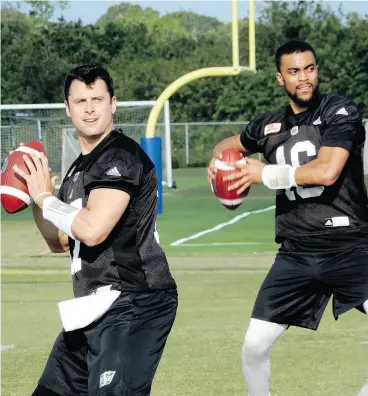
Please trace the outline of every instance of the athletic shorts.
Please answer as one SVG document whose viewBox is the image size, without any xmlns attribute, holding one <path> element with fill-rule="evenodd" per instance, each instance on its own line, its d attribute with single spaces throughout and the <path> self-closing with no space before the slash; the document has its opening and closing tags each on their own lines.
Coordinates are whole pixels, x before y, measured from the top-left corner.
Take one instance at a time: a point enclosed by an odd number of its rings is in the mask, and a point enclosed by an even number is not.
<svg viewBox="0 0 368 396">
<path fill-rule="evenodd" d="M 329 299 L 333 295 L 333 314 L 335 318 L 351 309 L 356 308 L 364 312 L 362 305 L 368 298 L 368 244 L 361 244 L 336 252 L 311 252 L 301 251 L 297 248 L 289 249 L 282 247 L 277 255 L 274 263 L 262 284 L 256 300 L 252 314 L 253 318 L 281 324 L 292 325 L 315 330 L 317 329 Z"/>
<path fill-rule="evenodd" d="M 58 395 L 67 396 L 150 396 L 151 385 L 167 339 L 173 325 L 177 309 L 177 290 L 158 290 L 148 292 L 122 292 L 121 296 L 115 301 L 108 312 L 96 322 L 85 328 L 69 332 L 61 332 L 57 338 L 37 387 L 33 395 L 38 396 Z"/>
</svg>

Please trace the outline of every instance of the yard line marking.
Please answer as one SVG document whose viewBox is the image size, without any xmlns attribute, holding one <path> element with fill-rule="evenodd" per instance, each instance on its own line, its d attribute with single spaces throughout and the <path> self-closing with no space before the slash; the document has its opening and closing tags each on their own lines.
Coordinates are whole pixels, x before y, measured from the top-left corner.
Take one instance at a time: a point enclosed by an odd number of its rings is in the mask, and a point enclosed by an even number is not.
<svg viewBox="0 0 368 396">
<path fill-rule="evenodd" d="M 4 351 L 8 350 L 13 349 L 17 346 L 13 344 L 10 345 L 1 345 L 1 351 Z"/>
<path fill-rule="evenodd" d="M 172 246 L 181 246 L 187 241 L 195 239 L 207 234 L 213 232 L 217 231 L 225 227 L 233 224 L 239 221 L 243 218 L 250 216 L 248 215 L 263 213 L 275 209 L 275 205 L 272 205 L 272 206 L 262 209 L 249 212 L 245 212 L 235 217 L 229 221 L 225 223 L 218 224 L 218 225 L 210 229 L 205 230 L 190 236 L 186 238 L 182 238 L 170 244 Z"/>
<path fill-rule="evenodd" d="M 263 243 L 257 242 L 230 242 L 228 243 L 210 243 L 204 244 L 206 243 L 200 244 L 195 244 L 197 243 L 190 244 L 186 244 L 180 246 L 191 247 L 195 247 L 200 246 L 198 247 L 205 246 L 224 246 L 243 245 L 260 245 Z"/>
<path fill-rule="evenodd" d="M 174 274 L 189 274 L 194 275 L 207 274 L 205 275 L 212 274 L 237 274 L 241 273 L 244 274 L 267 273 L 268 271 L 269 270 L 261 269 L 257 270 L 257 269 L 252 270 L 242 269 L 235 269 L 231 270 L 227 269 L 220 270 L 214 269 L 213 270 L 209 269 L 200 269 L 176 270 L 174 269 L 170 271 Z"/>
</svg>

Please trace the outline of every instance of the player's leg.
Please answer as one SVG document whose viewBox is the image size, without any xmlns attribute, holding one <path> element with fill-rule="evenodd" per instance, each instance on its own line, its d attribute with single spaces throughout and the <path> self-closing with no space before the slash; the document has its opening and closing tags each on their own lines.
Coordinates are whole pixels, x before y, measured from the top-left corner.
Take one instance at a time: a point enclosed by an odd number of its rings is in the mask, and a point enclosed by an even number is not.
<svg viewBox="0 0 368 396">
<path fill-rule="evenodd" d="M 335 318 L 353 308 L 357 309 L 368 315 L 368 245 L 363 245 L 359 246 L 355 246 L 351 249 L 347 249 L 337 254 L 325 264 L 324 278 L 334 289 L 333 293 L 334 295 L 333 308 Z M 366 383 L 360 391 L 357 396 L 368 396 L 368 383 Z"/>
<path fill-rule="evenodd" d="M 363 302 L 363 308 L 366 314 L 368 315 L 368 298 L 365 302 L 364 304 Z"/>
<path fill-rule="evenodd" d="M 275 261 L 261 287 L 255 303 L 249 328 L 246 334 L 242 352 L 243 370 L 248 390 L 250 396 L 268 396 L 271 376 L 270 359 L 270 349 L 278 337 L 291 325 L 299 326 L 311 329 L 316 329 L 331 294 L 321 288 L 318 281 L 315 277 L 315 260 L 313 254 L 302 252 L 282 250 L 277 256 Z"/>
<path fill-rule="evenodd" d="M 332 288 L 334 297 L 333 300 L 333 309 L 335 318 L 351 309 L 355 308 L 363 313 L 367 313 L 368 309 L 368 244 L 364 244 L 345 249 L 335 254 L 323 263 L 322 280 Z"/>
<path fill-rule="evenodd" d="M 75 331 L 73 332 L 61 332 L 55 342 L 49 357 L 42 375 L 35 390 L 31 396 L 61 396 L 88 395 L 88 376 L 86 360 L 86 351 L 84 338 L 82 331 Z"/>
<path fill-rule="evenodd" d="M 281 336 L 288 327 L 289 326 L 264 321 L 256 319 L 251 319 L 248 329 L 246 333 L 242 351 L 243 372 L 248 388 L 248 392 L 250 396 L 269 396 L 269 384 L 271 376 L 270 351 L 273 344 L 279 336 Z"/>
<path fill-rule="evenodd" d="M 368 382 L 367 382 L 360 391 L 357 396 L 368 396 Z M 367 299 L 363 305 L 363 308 L 366 314 L 368 315 L 368 301 Z"/>
<path fill-rule="evenodd" d="M 176 291 L 153 291 L 151 292 L 143 292 L 123 293 L 115 302 L 107 315 L 98 322 L 95 327 L 86 333 L 89 341 L 89 351 L 87 360 L 89 371 L 89 391 L 91 395 L 107 396 L 150 396 L 152 382 L 175 318 L 177 307 L 177 298 Z"/>
</svg>

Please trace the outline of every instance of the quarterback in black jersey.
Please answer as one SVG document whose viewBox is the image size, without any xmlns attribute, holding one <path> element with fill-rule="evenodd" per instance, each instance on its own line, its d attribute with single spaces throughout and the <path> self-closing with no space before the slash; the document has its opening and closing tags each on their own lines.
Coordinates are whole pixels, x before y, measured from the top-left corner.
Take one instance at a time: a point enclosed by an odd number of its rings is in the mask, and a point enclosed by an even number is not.
<svg viewBox="0 0 368 396">
<path fill-rule="evenodd" d="M 265 114 L 251 121 L 240 135 L 224 140 L 214 148 L 214 157 L 208 169 L 209 181 L 215 176 L 214 158 L 221 158 L 221 152 L 231 147 L 248 155 L 262 152 L 269 165 L 248 157 L 246 165 L 239 165 L 240 173 L 227 178 L 233 182 L 230 188 L 241 192 L 253 184 L 262 183 L 276 191 L 276 240 L 281 246 L 274 262 L 259 291 L 243 346 L 243 371 L 250 396 L 269 396 L 270 366 L 270 349 L 278 337 L 291 325 L 316 330 L 329 300 L 333 295 L 333 311 L 335 318 L 353 308 L 368 314 L 368 199 L 364 182 L 362 152 L 365 134 L 360 113 L 352 101 L 338 95 L 328 95 L 320 93 L 318 87 L 318 69 L 315 52 L 308 43 L 297 41 L 290 41 L 281 46 L 276 53 L 277 79 L 289 97 L 290 103 L 287 108 Z"/>
<path fill-rule="evenodd" d="M 72 70 L 65 79 L 65 99 L 66 111 L 77 131 L 82 153 L 72 165 L 62 183 L 58 197 L 53 195 L 55 178 L 50 179 L 47 159 L 44 155 L 32 161 L 24 157 L 31 175 L 15 169 L 27 182 L 29 191 L 35 203 L 33 210 L 36 223 L 53 253 L 70 250 L 72 279 L 75 298 L 58 304 L 64 330 L 58 336 L 33 396 L 150 396 L 153 378 L 175 318 L 177 307 L 176 284 L 170 273 L 166 257 L 159 244 L 156 226 L 157 180 L 154 165 L 139 145 L 120 130 L 113 128 L 113 117 L 116 107 L 112 78 L 104 68 L 93 65 L 84 65 Z"/>
</svg>

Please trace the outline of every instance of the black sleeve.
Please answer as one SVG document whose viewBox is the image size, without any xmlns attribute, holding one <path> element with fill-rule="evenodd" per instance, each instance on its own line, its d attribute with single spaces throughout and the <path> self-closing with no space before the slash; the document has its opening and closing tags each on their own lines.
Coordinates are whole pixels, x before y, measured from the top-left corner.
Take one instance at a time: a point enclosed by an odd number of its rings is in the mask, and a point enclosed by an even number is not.
<svg viewBox="0 0 368 396">
<path fill-rule="evenodd" d="M 361 115 L 355 104 L 347 99 L 341 98 L 341 99 L 326 107 L 326 109 L 321 116 L 323 120 L 323 127 L 322 146 L 335 147 L 342 147 L 350 152 L 361 137 L 359 136 L 362 123 Z"/>
<path fill-rule="evenodd" d="M 62 184 L 58 192 L 57 197 L 59 199 L 63 202 L 64 202 L 64 189 L 63 184 Z"/>
<path fill-rule="evenodd" d="M 246 150 L 251 153 L 263 153 L 264 149 L 263 148 L 264 146 L 261 141 L 262 137 L 261 135 L 262 129 L 262 123 L 259 119 L 252 120 L 240 134 L 240 139 L 241 143 Z"/>
<path fill-rule="evenodd" d="M 102 188 L 118 189 L 126 192 L 130 195 L 133 195 L 136 190 L 139 189 L 143 168 L 141 162 L 130 162 L 128 163 L 118 156 L 109 161 L 96 163 L 84 174 L 84 187 L 87 194 L 93 189 Z"/>
</svg>

